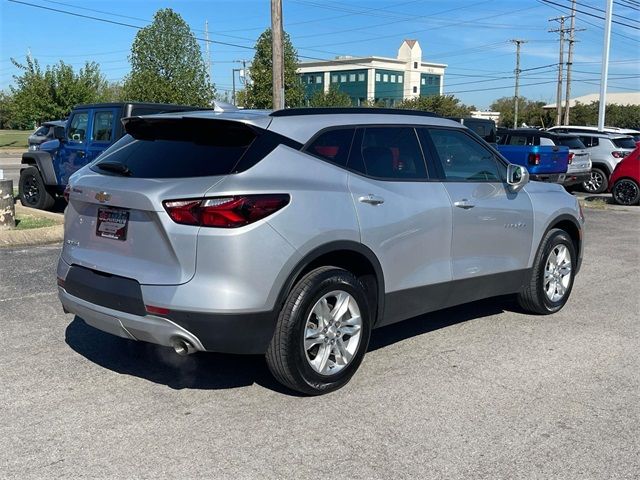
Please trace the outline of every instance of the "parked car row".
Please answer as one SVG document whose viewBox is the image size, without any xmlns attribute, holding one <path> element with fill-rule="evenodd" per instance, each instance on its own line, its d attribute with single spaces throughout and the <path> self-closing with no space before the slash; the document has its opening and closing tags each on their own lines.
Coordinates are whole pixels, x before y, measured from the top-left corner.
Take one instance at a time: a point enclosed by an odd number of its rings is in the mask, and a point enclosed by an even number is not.
<svg viewBox="0 0 640 480">
<path fill-rule="evenodd" d="M 583 184 L 583 188 L 586 192 L 595 194 L 606 192 L 609 188 L 609 179 L 617 164 L 636 147 L 636 138 L 640 138 L 640 132 L 635 131 L 609 128 L 599 133 L 596 127 L 562 126 L 548 128 L 547 132 L 553 132 L 577 135 L 588 150 L 591 156 L 592 164 L 591 177 Z"/>
</svg>

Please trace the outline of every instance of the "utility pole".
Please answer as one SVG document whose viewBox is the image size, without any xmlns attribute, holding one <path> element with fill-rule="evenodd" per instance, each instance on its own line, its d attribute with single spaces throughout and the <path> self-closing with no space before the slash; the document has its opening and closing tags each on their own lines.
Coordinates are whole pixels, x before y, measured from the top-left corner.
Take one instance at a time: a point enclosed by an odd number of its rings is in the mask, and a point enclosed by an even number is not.
<svg viewBox="0 0 640 480">
<path fill-rule="evenodd" d="M 519 79 L 521 71 L 520 68 L 520 52 L 521 44 L 528 43 L 524 40 L 518 39 L 514 39 L 510 41 L 516 45 L 516 67 L 514 71 L 515 75 L 515 93 L 514 97 L 515 101 L 514 110 L 514 129 L 518 127 L 518 121 L 519 99 Z"/>
<path fill-rule="evenodd" d="M 210 51 L 210 47 L 208 27 L 208 20 L 205 20 L 205 46 L 206 56 L 207 68 L 207 72 L 209 76 L 209 80 L 211 81 L 212 77 L 212 69 Z"/>
<path fill-rule="evenodd" d="M 284 76 L 283 43 L 282 0 L 271 0 L 271 22 L 272 44 L 273 95 L 273 109 L 280 109 L 284 108 Z"/>
<path fill-rule="evenodd" d="M 608 78 L 608 73 L 609 53 L 610 47 L 611 27 L 613 0 L 607 0 L 607 4 L 605 18 L 605 23 L 604 40 L 602 61 L 601 76 L 600 96 L 598 120 L 598 131 L 603 131 L 605 122 L 606 104 L 606 94 Z"/>
<path fill-rule="evenodd" d="M 571 74 L 574 50 L 575 38 L 575 31 L 583 31 L 586 29 L 576 29 L 575 24 L 576 10 L 575 12 L 576 0 L 572 0 L 571 20 L 570 22 L 569 37 L 568 58 L 567 62 L 566 83 L 565 105 L 563 125 L 569 125 L 570 121 L 570 111 L 571 89 Z"/>
<path fill-rule="evenodd" d="M 558 21 L 560 25 L 558 29 L 550 30 L 548 32 L 559 32 L 560 36 L 559 61 L 558 64 L 558 76 L 556 98 L 557 109 L 556 118 L 556 125 L 562 125 L 562 91 L 564 59 L 564 52 L 565 30 L 564 26 L 565 22 L 565 16 L 561 16 L 548 21 Z"/>
</svg>

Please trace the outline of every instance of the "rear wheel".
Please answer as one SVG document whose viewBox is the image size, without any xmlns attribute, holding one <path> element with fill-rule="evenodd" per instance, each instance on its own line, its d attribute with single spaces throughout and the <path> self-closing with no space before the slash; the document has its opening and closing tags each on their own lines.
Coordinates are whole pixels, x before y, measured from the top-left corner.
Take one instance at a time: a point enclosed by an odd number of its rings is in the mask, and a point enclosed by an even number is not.
<svg viewBox="0 0 640 480">
<path fill-rule="evenodd" d="M 321 267 L 305 275 L 295 286 L 289 295 L 279 316 L 276 331 L 268 349 L 266 357 L 270 371 L 279 382 L 292 389 L 310 395 L 317 395 L 336 390 L 348 383 L 362 361 L 368 345 L 370 333 L 370 312 L 364 288 L 360 281 L 348 271 L 334 267 Z"/>
<path fill-rule="evenodd" d="M 552 229 L 544 237 L 535 258 L 531 277 L 529 282 L 518 296 L 518 300 L 521 307 L 529 312 L 541 314 L 550 314 L 558 311 L 566 304 L 572 289 L 576 263 L 576 253 L 574 245 L 570 237 L 563 229 Z"/>
<path fill-rule="evenodd" d="M 626 178 L 616 181 L 612 189 L 612 195 L 615 202 L 622 205 L 633 205 L 638 203 L 640 199 L 640 188 L 637 182 L 631 179 Z"/>
<path fill-rule="evenodd" d="M 21 171 L 19 181 L 19 195 L 22 205 L 28 207 L 45 210 L 52 208 L 55 202 L 55 198 L 47 190 L 41 175 L 36 167 L 30 166 Z"/>
<path fill-rule="evenodd" d="M 602 193 L 606 191 L 608 186 L 608 177 L 605 171 L 599 168 L 595 167 L 591 171 L 591 176 L 589 180 L 583 182 L 583 189 L 588 193 L 597 194 Z"/>
</svg>

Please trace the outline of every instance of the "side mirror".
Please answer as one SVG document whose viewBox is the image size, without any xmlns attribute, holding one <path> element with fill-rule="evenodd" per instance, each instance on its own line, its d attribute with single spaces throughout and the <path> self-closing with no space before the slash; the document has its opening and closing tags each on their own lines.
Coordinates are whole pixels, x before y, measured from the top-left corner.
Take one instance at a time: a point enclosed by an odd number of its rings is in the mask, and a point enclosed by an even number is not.
<svg viewBox="0 0 640 480">
<path fill-rule="evenodd" d="M 58 139 L 59 141 L 63 141 L 65 138 L 65 127 L 61 126 L 55 126 L 54 129 L 54 138 Z"/>
<path fill-rule="evenodd" d="M 523 188 L 529 181 L 529 172 L 525 167 L 518 165 L 513 164 L 509 164 L 507 170 L 507 184 L 511 187 L 512 191 L 516 192 Z"/>
</svg>

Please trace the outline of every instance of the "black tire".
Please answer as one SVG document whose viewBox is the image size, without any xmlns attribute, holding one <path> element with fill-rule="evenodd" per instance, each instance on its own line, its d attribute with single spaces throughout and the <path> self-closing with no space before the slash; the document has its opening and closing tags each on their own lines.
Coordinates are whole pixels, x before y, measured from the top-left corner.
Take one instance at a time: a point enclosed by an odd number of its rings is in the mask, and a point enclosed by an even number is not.
<svg viewBox="0 0 640 480">
<path fill-rule="evenodd" d="M 608 185 L 608 175 L 606 171 L 602 169 L 597 167 L 593 167 L 591 171 L 591 179 L 587 181 L 583 182 L 582 187 L 585 192 L 593 194 L 599 194 L 607 191 Z"/>
<path fill-rule="evenodd" d="M 269 369 L 278 381 L 293 390 L 309 395 L 318 395 L 334 391 L 347 384 L 360 365 L 367 349 L 371 330 L 371 315 L 364 286 L 354 275 L 343 269 L 335 267 L 321 267 L 306 274 L 293 288 L 287 298 L 279 316 L 275 332 L 267 351 L 266 358 Z M 304 343 L 304 333 L 313 307 L 324 295 L 339 289 L 349 294 L 355 300 L 360 311 L 361 322 L 360 339 L 352 358 L 339 372 L 328 375 L 322 375 L 314 370 L 307 359 Z"/>
<path fill-rule="evenodd" d="M 55 197 L 47 190 L 39 170 L 36 167 L 30 166 L 21 171 L 19 181 L 19 197 L 22 205 L 27 207 L 44 210 L 48 210 L 52 208 L 55 202 Z"/>
<path fill-rule="evenodd" d="M 626 177 L 615 182 L 612 191 L 613 200 L 620 205 L 634 205 L 640 202 L 640 186 L 633 180 Z"/>
<path fill-rule="evenodd" d="M 552 229 L 544 236 L 537 253 L 534 261 L 532 273 L 529 281 L 523 290 L 518 295 L 518 302 L 523 309 L 529 312 L 545 315 L 554 313 L 560 310 L 566 303 L 571 293 L 575 275 L 576 261 L 577 257 L 575 247 L 572 240 L 566 231 L 559 229 Z M 551 254 L 558 246 L 565 246 L 570 256 L 570 264 L 571 268 L 569 281 L 565 292 L 561 298 L 556 301 L 551 300 L 545 291 L 545 269 L 548 258 Z"/>
</svg>

